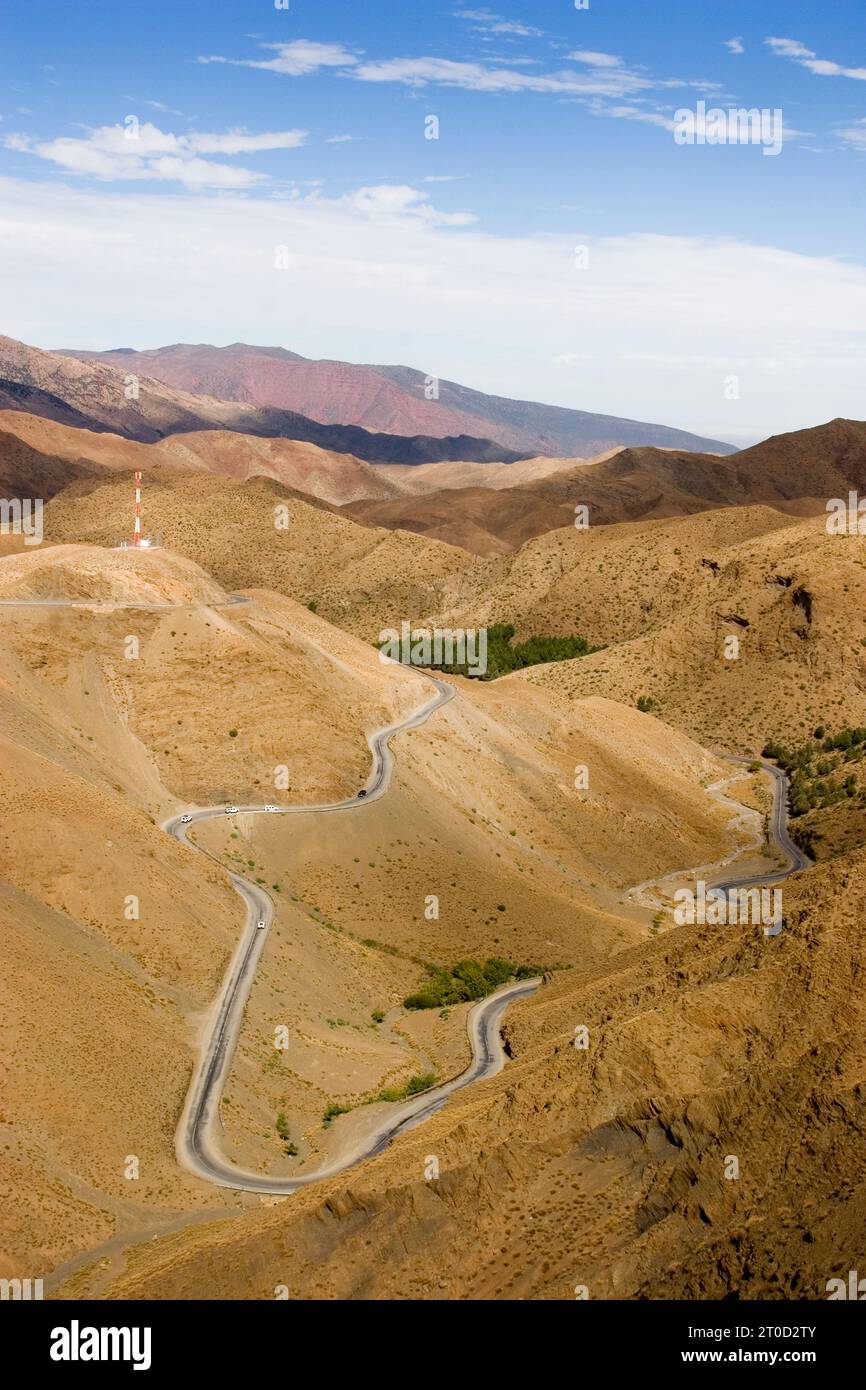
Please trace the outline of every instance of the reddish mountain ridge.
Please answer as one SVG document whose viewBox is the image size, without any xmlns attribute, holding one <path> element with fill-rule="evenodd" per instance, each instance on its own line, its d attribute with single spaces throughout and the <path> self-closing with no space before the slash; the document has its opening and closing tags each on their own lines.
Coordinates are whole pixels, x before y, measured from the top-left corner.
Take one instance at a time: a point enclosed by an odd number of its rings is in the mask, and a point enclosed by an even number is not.
<svg viewBox="0 0 866 1390">
<path fill-rule="evenodd" d="M 665 426 L 487 394 L 444 379 L 438 381 L 438 400 L 427 400 L 429 376 L 406 366 L 373 366 L 326 359 L 311 360 L 284 349 L 235 343 L 226 347 L 180 344 L 139 352 L 130 348 L 98 353 L 63 349 L 70 356 L 148 375 L 178 390 L 216 396 L 224 400 L 291 410 L 325 424 L 361 426 L 370 430 L 405 435 L 468 435 L 497 441 L 501 446 L 523 454 L 588 457 L 621 445 L 643 445 L 727 454 L 734 446 Z"/>
<path fill-rule="evenodd" d="M 417 464 L 443 461 L 512 462 L 525 457 L 494 441 L 466 434 L 405 436 L 349 425 L 323 424 L 292 410 L 220 399 L 175 388 L 145 373 L 138 362 L 125 358 L 121 368 L 100 361 L 44 351 L 0 335 L 0 406 L 95 431 L 107 431 L 141 442 L 152 442 L 169 435 L 219 429 L 255 436 L 298 440 L 374 463 Z"/>
</svg>

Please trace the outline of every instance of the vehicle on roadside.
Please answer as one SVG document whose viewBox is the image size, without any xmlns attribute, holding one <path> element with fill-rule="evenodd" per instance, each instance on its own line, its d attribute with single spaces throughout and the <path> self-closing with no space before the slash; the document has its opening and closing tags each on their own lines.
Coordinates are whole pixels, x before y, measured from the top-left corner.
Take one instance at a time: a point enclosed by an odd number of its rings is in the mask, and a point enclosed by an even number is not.
<svg viewBox="0 0 866 1390">
<path fill-rule="evenodd" d="M 265 920 L 259 920 L 257 927 L 258 930 L 264 930 L 266 926 Z"/>
<path fill-rule="evenodd" d="M 238 808 L 235 806 L 226 806 L 225 811 L 225 815 L 231 815 L 238 814 Z"/>
<path fill-rule="evenodd" d="M 192 820 L 192 816 L 189 814 L 184 814 L 181 818 L 181 824 L 189 824 Z"/>
<path fill-rule="evenodd" d="M 278 805 L 269 804 L 264 807 L 265 812 L 270 813 L 278 813 L 279 809 Z"/>
<path fill-rule="evenodd" d="M 361 789 L 358 793 L 358 799 L 363 798 L 367 796 L 367 789 Z"/>
</svg>

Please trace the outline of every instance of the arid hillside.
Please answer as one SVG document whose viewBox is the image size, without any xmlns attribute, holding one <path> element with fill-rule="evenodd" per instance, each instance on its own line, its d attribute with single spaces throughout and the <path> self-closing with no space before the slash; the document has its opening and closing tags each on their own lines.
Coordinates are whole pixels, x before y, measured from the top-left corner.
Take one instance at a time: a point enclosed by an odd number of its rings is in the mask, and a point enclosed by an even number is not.
<svg viewBox="0 0 866 1390">
<path fill-rule="evenodd" d="M 2 1274 L 51 1268 L 84 1248 L 126 1232 L 145 1232 L 177 1212 L 223 1205 L 220 1192 L 194 1182 L 176 1165 L 172 1137 L 191 1071 L 198 1030 L 236 944 L 242 916 L 238 899 L 217 865 L 182 848 L 159 829 L 157 820 L 180 799 L 208 799 L 270 781 L 276 764 L 288 761 L 297 798 L 328 799 L 366 776 L 369 761 L 362 730 L 388 721 L 418 701 L 416 678 L 397 669 L 386 678 L 374 654 L 337 633 L 321 647 L 322 621 L 278 598 L 273 607 L 224 608 L 226 596 L 215 582 L 181 557 L 105 552 L 77 546 L 0 560 L 2 659 L 0 666 L 0 741 L 3 747 L 2 836 L 5 961 L 2 1011 L 4 1043 L 3 1119 L 4 1135 Z M 27 599 L 62 596 L 84 600 L 70 608 L 32 607 Z M 139 1160 L 139 1177 L 130 1176 L 128 1156 Z"/>
<path fill-rule="evenodd" d="M 69 1297 L 95 1289 L 114 1298 L 214 1297 L 269 1300 L 284 1285 L 293 1299 L 574 1299 L 577 1292 L 594 1299 L 824 1299 L 828 1280 L 856 1267 L 866 1230 L 866 1196 L 862 1176 L 865 1054 L 861 983 L 866 959 L 856 885 L 866 869 L 866 854 L 860 851 L 803 875 L 786 889 L 786 927 L 775 939 L 751 927 L 680 927 L 591 969 L 563 972 L 510 1014 L 506 1026 L 511 1062 L 502 1075 L 459 1095 L 424 1127 L 360 1170 L 229 1223 L 179 1232 L 129 1252 L 124 1267 L 106 1281 L 95 1269 L 65 1284 Z M 439 1163 L 439 1176 L 428 1181 L 431 1154 Z M 587 1047 L 575 1048 L 575 1032 L 583 1026 Z"/>
<path fill-rule="evenodd" d="M 548 688 L 564 701 L 599 694 L 633 707 L 642 699 L 666 721 L 712 747 L 758 751 L 769 738 L 803 739 L 821 722 L 832 728 L 863 723 L 866 663 L 862 537 L 828 534 L 825 516 L 802 520 L 766 506 L 720 508 L 673 519 L 554 530 L 527 543 L 513 554 L 483 558 L 423 536 L 357 525 L 339 510 L 282 492 L 273 480 L 257 479 L 241 484 L 219 479 L 203 491 L 194 478 L 155 473 L 147 487 L 146 523 L 230 590 L 249 584 L 283 593 L 368 641 L 402 622 L 452 628 L 511 623 L 519 640 L 542 634 L 581 637 L 604 650 L 576 660 L 534 667 L 508 679 Z M 46 540 L 65 544 L 72 536 L 110 545 L 128 524 L 129 481 L 115 477 L 99 485 L 79 481 L 47 505 L 45 514 Z M 283 529 L 275 529 L 275 508 L 285 506 Z"/>
<path fill-rule="evenodd" d="M 778 516 L 751 510 L 714 513 L 719 541 L 726 522 L 732 544 L 715 546 L 699 559 L 692 545 L 671 543 L 680 534 L 686 543 L 693 519 L 657 533 L 666 540 L 661 557 L 649 547 L 652 563 L 644 569 L 638 549 L 616 545 L 614 566 L 589 543 L 598 568 L 596 594 L 611 594 L 609 606 L 592 614 L 582 595 L 574 598 L 574 623 L 583 620 L 586 636 L 603 641 L 605 624 L 614 630 L 609 648 L 581 660 L 534 668 L 509 678 L 554 690 L 566 700 L 599 693 L 631 705 L 643 697 L 663 719 L 709 745 L 754 752 L 770 738 L 803 741 L 819 723 L 835 727 L 861 724 L 866 700 L 866 572 L 862 536 L 828 536 L 824 517 L 778 526 Z M 736 539 L 740 523 L 748 517 L 758 530 L 743 540 Z M 570 625 L 560 609 L 559 622 Z"/>
<path fill-rule="evenodd" d="M 204 487 L 201 477 L 158 468 L 147 479 L 144 501 L 144 529 L 162 537 L 164 545 L 198 563 L 228 588 L 260 587 L 284 593 L 371 642 L 384 627 L 435 607 L 442 583 L 474 563 L 463 550 L 404 533 L 359 525 L 333 508 L 287 489 L 272 479 L 255 478 L 243 483 L 210 475 Z M 113 546 L 129 534 L 132 475 L 73 485 L 45 508 L 45 541 L 63 543 L 80 539 L 99 546 Z"/>
<path fill-rule="evenodd" d="M 41 548 L 7 540 L 0 566 L 0 733 L 5 749 L 4 902 L 13 966 L 3 987 L 13 1058 L 4 1114 L 15 1131 L 5 1246 L 10 1273 L 41 1264 L 52 1292 L 126 1296 L 207 1296 L 269 1298 L 282 1282 L 298 1297 L 570 1297 L 581 1283 L 596 1297 L 722 1296 L 746 1283 L 750 1296 L 808 1295 L 823 1266 L 847 1261 L 837 1231 L 861 1228 L 862 1194 L 834 1178 L 861 1137 L 855 980 L 862 963 L 851 886 L 862 852 L 840 836 L 831 859 L 786 885 L 786 929 L 775 939 L 748 929 L 673 928 L 629 889 L 667 874 L 754 857 L 768 803 L 714 754 L 863 721 L 866 586 L 860 536 L 828 536 L 824 517 L 801 519 L 766 505 L 716 507 L 677 517 L 551 531 L 489 559 L 421 535 L 372 527 L 271 477 L 220 477 L 171 456 L 147 472 L 144 523 L 167 547 L 138 553 L 111 548 L 128 530 L 132 451 L 169 448 L 126 443 L 120 472 L 104 468 L 97 434 L 68 466 L 91 469 L 49 500 Z M 303 1174 L 348 1147 L 414 1078 L 454 1076 L 468 1061 L 464 1006 L 410 1012 L 403 1003 L 433 970 L 495 955 L 548 972 L 540 993 L 507 1016 L 509 1066 L 361 1169 L 274 1206 L 206 1184 L 177 1165 L 173 1136 L 206 1018 L 244 917 L 220 864 L 257 880 L 277 905 L 221 1109 L 223 1148 L 231 1160 L 273 1175 Z M 221 818 L 194 833 L 216 862 L 172 842 L 157 826 L 183 805 L 319 803 L 353 794 L 369 775 L 367 733 L 419 707 L 430 687 L 421 673 L 380 661 L 374 637 L 404 619 L 455 626 L 513 622 L 520 636 L 581 634 L 605 650 L 482 684 L 453 677 L 458 697 L 397 743 L 397 769 L 388 795 L 355 813 Z M 39 986 L 39 1026 L 27 1028 L 37 958 L 53 962 Z M 143 1051 L 121 1045 L 138 1016 L 151 1029 Z M 76 1047 L 51 1050 L 58 1027 L 76 1028 Z M 108 1087 L 94 1147 L 92 1096 Z M 159 1077 L 133 1103 L 139 1065 Z M 274 1027 L 288 1023 L 292 1047 L 275 1054 Z M 441 1178 L 425 1182 L 423 1162 L 437 1156 Z M 589 1028 L 589 1052 L 572 1046 L 581 1026 Z M 729 1156 L 739 1157 L 740 1178 L 724 1176 Z"/>
<path fill-rule="evenodd" d="M 578 507 L 587 508 L 590 526 L 680 516 L 721 507 L 766 504 L 799 515 L 823 512 L 829 498 L 846 498 L 849 488 L 866 489 L 866 423 L 838 420 L 816 428 L 774 438 L 727 458 L 656 448 L 625 448 L 600 461 L 587 462 L 495 492 L 471 487 L 385 501 L 363 500 L 346 506 L 351 515 L 376 525 L 407 529 L 487 555 L 515 549 L 533 537 L 575 523 Z"/>
<path fill-rule="evenodd" d="M 340 799 L 365 783 L 370 757 L 365 734 L 419 707 L 430 689 L 421 675 L 381 661 L 377 652 L 285 597 L 258 589 L 241 604 L 193 561 L 167 551 L 135 553 L 77 544 L 18 553 L 0 560 L 0 614 L 4 655 L 0 677 L 0 738 L 4 743 L 3 900 L 11 963 L 3 987 L 8 1060 L 3 1117 L 14 1133 L 6 1179 L 5 1273 L 38 1268 L 60 1280 L 103 1244 L 113 1252 L 211 1213 L 243 1211 L 251 1200 L 211 1187 L 177 1167 L 173 1137 L 203 1024 L 243 922 L 243 908 L 217 864 L 171 841 L 159 828 L 161 817 L 186 805 L 246 801 L 312 804 Z M 687 737 L 607 701 L 581 701 L 565 714 L 541 692 L 460 684 L 459 696 L 431 724 L 400 739 L 396 782 L 386 798 L 351 816 L 233 819 L 200 831 L 202 848 L 266 886 L 278 915 L 250 1001 L 223 1112 L 226 1150 L 263 1171 L 292 1172 L 331 1154 L 376 1113 L 375 1096 L 422 1073 L 449 1076 L 466 1064 L 465 1009 L 407 1015 L 401 1001 L 419 987 L 427 964 L 449 967 L 469 953 L 565 967 L 594 964 L 649 934 L 649 912 L 623 897 L 631 874 L 642 877 L 735 852 L 744 837 L 708 787 L 723 768 Z M 293 1051 L 275 1063 L 273 1027 L 291 1019 Z M 582 759 L 592 764 L 591 791 L 575 791 L 574 767 Z M 423 910 L 430 891 L 441 900 L 441 917 L 431 924 Z M 334 1103 L 349 1111 L 330 1127 L 322 1121 Z M 287 1125 L 295 1153 L 283 1151 Z"/>
<path fill-rule="evenodd" d="M 270 477 L 291 488 L 336 505 L 364 497 L 388 498 L 405 490 L 394 474 L 424 473 L 428 466 L 373 466 L 348 454 L 329 451 L 300 440 L 264 437 L 217 429 L 173 434 L 146 445 L 108 432 L 72 428 L 26 412 L 0 411 L 0 476 L 8 478 L 7 488 L 50 497 L 65 483 L 104 472 L 139 470 L 146 475 L 152 470 L 172 468 L 182 472 L 199 472 L 242 481 L 255 476 Z M 482 469 L 482 465 L 465 464 L 464 469 Z"/>
</svg>

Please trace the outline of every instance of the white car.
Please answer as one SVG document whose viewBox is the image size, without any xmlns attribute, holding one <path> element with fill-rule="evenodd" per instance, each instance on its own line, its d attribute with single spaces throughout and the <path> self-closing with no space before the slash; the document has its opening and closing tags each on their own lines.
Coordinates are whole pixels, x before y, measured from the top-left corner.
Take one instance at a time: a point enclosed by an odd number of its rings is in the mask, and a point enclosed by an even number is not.
<svg viewBox="0 0 866 1390">
<path fill-rule="evenodd" d="M 192 816 L 189 814 L 184 814 L 181 818 L 181 824 L 189 824 L 192 820 Z"/>
<path fill-rule="evenodd" d="M 265 806 L 265 812 L 270 813 L 278 813 L 279 807 L 275 805 L 270 804 Z"/>
<path fill-rule="evenodd" d="M 225 815 L 231 815 L 238 814 L 238 808 L 235 806 L 227 806 L 225 809 Z"/>
<path fill-rule="evenodd" d="M 257 925 L 257 930 L 263 930 L 266 928 L 266 924 L 264 920 L 260 920 Z"/>
</svg>

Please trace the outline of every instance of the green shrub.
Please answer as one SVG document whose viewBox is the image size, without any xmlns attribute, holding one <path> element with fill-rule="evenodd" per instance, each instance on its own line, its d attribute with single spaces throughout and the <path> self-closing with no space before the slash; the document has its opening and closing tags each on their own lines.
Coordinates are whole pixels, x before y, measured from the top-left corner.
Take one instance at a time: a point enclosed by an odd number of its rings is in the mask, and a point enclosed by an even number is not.
<svg viewBox="0 0 866 1390">
<path fill-rule="evenodd" d="M 542 969 L 531 964 L 517 965 L 503 958 L 491 957 L 483 964 L 473 959 L 460 960 L 450 971 L 435 967 L 428 967 L 428 977 L 421 989 L 404 1000 L 404 1007 L 413 1010 L 439 1008 L 484 998 L 511 979 L 523 980 L 543 973 Z"/>
</svg>

